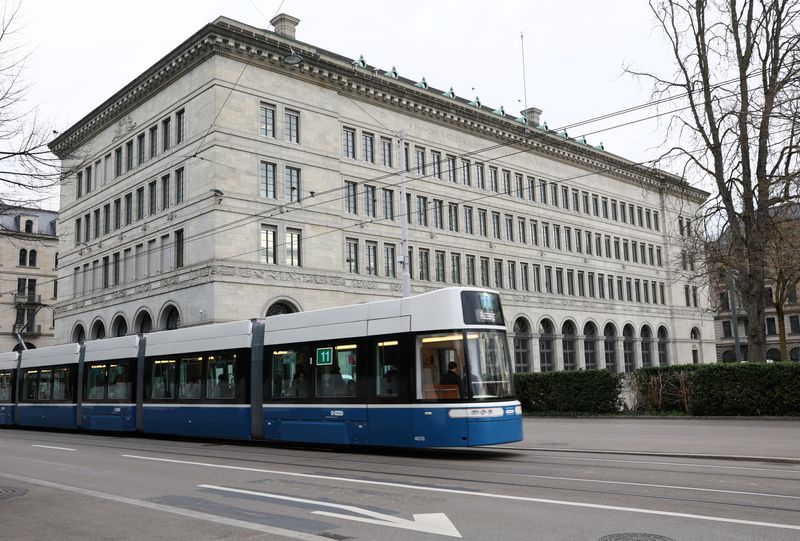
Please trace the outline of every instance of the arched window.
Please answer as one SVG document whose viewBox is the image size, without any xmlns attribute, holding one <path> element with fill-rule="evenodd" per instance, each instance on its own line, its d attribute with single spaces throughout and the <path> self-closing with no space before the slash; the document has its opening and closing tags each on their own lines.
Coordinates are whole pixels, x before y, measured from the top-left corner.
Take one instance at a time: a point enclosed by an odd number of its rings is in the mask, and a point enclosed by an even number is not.
<svg viewBox="0 0 800 541">
<path fill-rule="evenodd" d="M 641 328 L 641 344 L 642 366 L 652 366 L 652 333 L 649 326 L 646 325 Z"/>
<path fill-rule="evenodd" d="M 24 267 L 28 265 L 28 253 L 26 249 L 20 249 L 19 254 L 19 261 L 18 265 L 21 267 Z"/>
<path fill-rule="evenodd" d="M 794 361 L 795 362 L 800 362 L 800 347 L 795 347 L 790 350 L 790 360 Z"/>
<path fill-rule="evenodd" d="M 102 321 L 96 321 L 92 327 L 90 336 L 92 340 L 97 340 L 105 338 L 105 327 Z"/>
<path fill-rule="evenodd" d="M 30 250 L 28 258 L 28 266 L 34 267 L 37 266 L 37 254 L 36 250 Z"/>
<path fill-rule="evenodd" d="M 781 359 L 781 352 L 779 349 L 775 348 L 769 348 L 766 354 L 767 360 L 776 361 L 780 361 Z"/>
<path fill-rule="evenodd" d="M 73 329 L 72 342 L 81 343 L 85 342 L 86 334 L 83 325 L 79 324 Z"/>
<path fill-rule="evenodd" d="M 574 370 L 577 368 L 576 361 L 575 344 L 576 346 L 576 329 L 574 323 L 567 321 L 562 326 L 562 333 L 563 361 L 565 370 Z"/>
<path fill-rule="evenodd" d="M 25 342 L 25 348 L 29 350 L 36 349 L 36 347 L 33 343 Z M 18 342 L 11 351 L 18 352 L 23 351 L 22 347 Z"/>
<path fill-rule="evenodd" d="M 539 332 L 540 336 L 539 340 L 540 358 L 540 367 L 542 372 L 551 371 L 555 369 L 553 350 L 553 335 L 554 327 L 552 322 L 548 319 L 543 319 L 539 326 Z"/>
<path fill-rule="evenodd" d="M 616 328 L 612 323 L 608 323 L 604 329 L 604 340 L 605 358 L 606 368 L 615 372 L 619 371 L 618 370 L 616 354 Z"/>
<path fill-rule="evenodd" d="M 635 336 L 635 331 L 632 325 L 628 324 L 623 328 L 623 346 L 624 368 L 626 373 L 632 373 L 635 369 L 635 356 L 634 352 L 635 342 L 634 338 Z"/>
<path fill-rule="evenodd" d="M 144 311 L 138 315 L 135 325 L 135 329 L 136 333 L 149 333 L 152 329 L 152 319 L 149 313 Z"/>
<path fill-rule="evenodd" d="M 128 327 L 126 319 L 122 315 L 118 315 L 114 320 L 111 328 L 112 336 L 119 337 L 127 335 Z"/>
<path fill-rule="evenodd" d="M 169 330 L 176 329 L 181 326 L 181 315 L 177 308 L 173 305 L 169 305 L 161 314 L 161 322 L 158 328 Z"/>
<path fill-rule="evenodd" d="M 665 366 L 669 364 L 668 347 L 668 334 L 667 330 L 664 326 L 660 326 L 658 330 L 658 361 L 660 365 Z"/>
<path fill-rule="evenodd" d="M 27 220 L 26 219 L 24 228 L 26 233 L 32 233 L 33 231 L 33 221 L 31 220 Z"/>
<path fill-rule="evenodd" d="M 585 365 L 586 369 L 597 369 L 597 329 L 593 322 L 587 322 L 584 327 L 584 347 Z"/>
<path fill-rule="evenodd" d="M 295 306 L 290 303 L 286 301 L 279 301 L 272 304 L 268 309 L 266 313 L 266 317 L 271 317 L 271 316 L 295 313 L 299 311 Z"/>
<path fill-rule="evenodd" d="M 693 327 L 690 333 L 692 344 L 691 343 L 692 351 L 692 360 L 693 364 L 700 364 L 700 349 L 701 333 L 697 327 Z M 744 349 L 743 352 L 744 355 Z"/>
<path fill-rule="evenodd" d="M 530 338 L 530 325 L 524 317 L 520 317 L 515 320 L 513 328 L 514 338 L 514 348 L 515 372 L 530 372 L 530 352 L 529 348 Z"/>
</svg>

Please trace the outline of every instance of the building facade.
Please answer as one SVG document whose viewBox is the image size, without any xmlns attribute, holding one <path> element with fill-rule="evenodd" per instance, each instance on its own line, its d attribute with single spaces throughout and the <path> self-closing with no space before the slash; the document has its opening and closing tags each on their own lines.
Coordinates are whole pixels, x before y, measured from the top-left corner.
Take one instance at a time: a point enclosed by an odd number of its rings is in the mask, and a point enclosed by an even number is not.
<svg viewBox="0 0 800 541">
<path fill-rule="evenodd" d="M 56 212 L 27 208 L 9 208 L 0 209 L 0 351 L 16 351 L 22 348 L 20 338 L 28 349 L 56 344 L 53 314 L 53 306 L 58 296 L 58 286 L 56 273 L 58 242 L 56 234 Z"/>
<path fill-rule="evenodd" d="M 265 31 L 222 17 L 210 23 L 51 143 L 69 173 L 61 191 L 61 295 L 56 314 L 57 337 L 66 341 L 234 320 L 400 296 L 401 219 L 409 222 L 409 266 L 413 293 L 461 283 L 488 286 L 501 291 L 518 371 L 608 367 L 621 372 L 645 364 L 714 361 L 714 334 L 706 288 L 683 277 L 675 268 L 678 221 L 692 215 L 708 195 L 681 180 L 540 127 L 537 108 L 520 118 L 400 76 L 295 40 L 296 19 L 281 14 L 273 20 L 276 32 Z M 406 161 L 406 212 L 402 211 L 399 165 Z"/>
</svg>

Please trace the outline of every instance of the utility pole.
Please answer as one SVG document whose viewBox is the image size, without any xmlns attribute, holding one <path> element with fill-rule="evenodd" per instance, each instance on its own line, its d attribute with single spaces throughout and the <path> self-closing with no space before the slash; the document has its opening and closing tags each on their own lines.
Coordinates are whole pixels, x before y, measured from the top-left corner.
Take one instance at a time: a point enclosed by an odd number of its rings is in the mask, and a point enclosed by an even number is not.
<svg viewBox="0 0 800 541">
<path fill-rule="evenodd" d="M 741 348 L 738 327 L 738 322 L 734 284 L 733 269 L 727 269 L 727 279 L 728 295 L 732 321 L 731 328 L 732 326 L 733 335 L 735 343 L 735 357 L 737 361 L 743 360 L 741 354 Z"/>
<path fill-rule="evenodd" d="M 411 295 L 410 286 L 410 278 L 408 260 L 408 221 L 409 219 L 405 186 L 406 182 L 406 168 L 404 131 L 400 131 L 398 135 L 399 139 L 398 149 L 400 170 L 400 209 L 401 231 L 401 255 L 397 259 L 402 267 L 402 296 L 407 297 Z"/>
</svg>

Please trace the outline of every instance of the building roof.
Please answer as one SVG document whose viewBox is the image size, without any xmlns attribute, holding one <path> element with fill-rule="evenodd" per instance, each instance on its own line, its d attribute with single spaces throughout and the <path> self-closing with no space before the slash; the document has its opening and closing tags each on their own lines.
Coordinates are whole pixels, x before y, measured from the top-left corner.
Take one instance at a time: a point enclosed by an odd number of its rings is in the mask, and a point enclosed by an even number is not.
<svg viewBox="0 0 800 541">
<path fill-rule="evenodd" d="M 58 212 L 33 208 L 23 207 L 0 207 L 0 234 L 25 232 L 22 217 L 35 217 L 37 228 L 34 234 L 52 236 L 56 236 L 56 221 L 58 216 Z"/>
</svg>

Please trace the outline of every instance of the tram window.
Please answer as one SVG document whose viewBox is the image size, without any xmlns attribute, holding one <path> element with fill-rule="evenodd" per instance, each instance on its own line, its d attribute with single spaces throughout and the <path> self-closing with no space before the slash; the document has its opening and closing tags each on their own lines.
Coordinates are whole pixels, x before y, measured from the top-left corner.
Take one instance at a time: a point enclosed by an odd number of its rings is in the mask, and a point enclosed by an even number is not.
<svg viewBox="0 0 800 541">
<path fill-rule="evenodd" d="M 62 367 L 53 369 L 53 383 L 52 400 L 57 401 L 72 400 L 73 396 L 72 390 L 71 369 L 70 367 Z"/>
<path fill-rule="evenodd" d="M 179 398 L 184 399 L 198 399 L 201 397 L 202 371 L 203 357 L 193 357 L 191 358 L 185 358 L 181 359 L 180 370 L 180 375 Z"/>
<path fill-rule="evenodd" d="M 234 398 L 234 392 L 236 377 L 236 356 L 234 353 L 232 356 L 216 355 L 208 357 L 208 365 L 206 385 L 206 398 L 211 399 L 230 399 Z"/>
<path fill-rule="evenodd" d="M 23 401 L 36 401 L 38 393 L 38 380 L 39 370 L 26 370 L 24 377 L 23 394 Z"/>
<path fill-rule="evenodd" d="M 307 348 L 272 350 L 272 398 L 307 398 L 310 369 L 310 359 Z"/>
<path fill-rule="evenodd" d="M 0 402 L 9 402 L 11 399 L 11 391 L 12 387 L 11 378 L 11 371 L 0 371 Z"/>
<path fill-rule="evenodd" d="M 316 371 L 316 397 L 356 397 L 356 375 L 358 353 L 356 344 L 343 344 L 333 347 L 334 353 L 330 364 L 320 365 L 318 360 Z"/>
<path fill-rule="evenodd" d="M 475 399 L 490 399 L 510 397 L 513 393 L 512 385 L 513 375 L 505 334 L 493 331 L 492 332 L 467 333 L 467 340 L 468 357 L 470 361 L 469 372 L 470 396 Z"/>
<path fill-rule="evenodd" d="M 52 377 L 52 369 L 44 369 L 39 372 L 38 389 L 36 400 L 41 401 L 49 401 L 51 398 L 51 388 L 50 384 Z"/>
<path fill-rule="evenodd" d="M 130 372 L 130 363 L 126 361 L 121 362 L 110 363 L 108 367 L 108 389 L 107 394 L 109 399 L 122 400 L 131 398 L 131 384 L 132 380 Z"/>
<path fill-rule="evenodd" d="M 105 399 L 106 377 L 107 365 L 103 364 L 93 365 L 88 367 L 87 376 L 87 381 L 84 393 L 84 399 Z"/>
<path fill-rule="evenodd" d="M 382 340 L 377 343 L 376 352 L 376 396 L 381 397 L 398 397 L 405 388 L 408 375 L 406 367 L 401 365 L 400 346 L 399 340 Z"/>
<path fill-rule="evenodd" d="M 162 399 L 166 398 L 170 399 L 174 397 L 174 393 L 176 366 L 176 360 L 155 360 L 152 368 L 150 386 L 150 399 Z"/>
<path fill-rule="evenodd" d="M 420 382 L 417 391 L 417 398 L 422 399 L 457 399 L 467 396 L 464 389 L 463 378 L 465 373 L 463 343 L 463 335 L 459 333 L 419 336 L 417 340 L 417 361 L 420 368 L 419 373 Z"/>
</svg>

